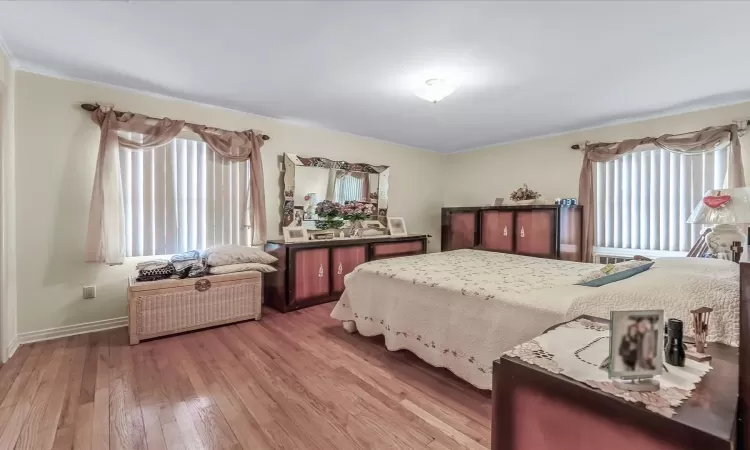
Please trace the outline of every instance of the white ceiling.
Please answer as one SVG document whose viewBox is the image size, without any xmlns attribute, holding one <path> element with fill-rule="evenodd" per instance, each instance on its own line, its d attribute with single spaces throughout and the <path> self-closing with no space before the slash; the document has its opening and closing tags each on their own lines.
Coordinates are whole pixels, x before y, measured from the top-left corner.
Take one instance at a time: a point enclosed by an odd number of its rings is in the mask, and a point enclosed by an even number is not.
<svg viewBox="0 0 750 450">
<path fill-rule="evenodd" d="M 21 69 L 112 84 L 443 152 L 450 152 L 668 113 L 750 100 L 750 25 L 750 2 L 578 2 L 360 1 L 192 2 L 138 1 L 102 1 L 0 2 L 0 34 Z M 435 105 L 414 96 L 414 86 L 433 76 L 459 81 L 460 85 L 452 95 Z"/>
</svg>

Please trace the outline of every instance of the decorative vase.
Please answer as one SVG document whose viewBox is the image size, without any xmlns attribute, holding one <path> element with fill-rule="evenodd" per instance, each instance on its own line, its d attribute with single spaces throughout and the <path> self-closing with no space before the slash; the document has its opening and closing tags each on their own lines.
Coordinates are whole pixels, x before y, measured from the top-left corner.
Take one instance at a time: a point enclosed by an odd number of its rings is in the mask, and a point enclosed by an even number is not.
<svg viewBox="0 0 750 450">
<path fill-rule="evenodd" d="M 358 237 L 360 236 L 360 232 L 364 229 L 363 221 L 361 220 L 352 220 L 350 223 L 350 228 L 349 226 L 348 232 L 349 236 L 354 237 Z"/>
<path fill-rule="evenodd" d="M 712 231 L 705 236 L 706 243 L 712 255 L 729 254 L 731 251 L 732 242 L 738 241 L 744 246 L 747 241 L 747 237 L 734 225 L 728 224 L 720 224 L 712 226 Z"/>
<path fill-rule="evenodd" d="M 535 203 L 536 203 L 536 199 L 528 199 L 526 200 L 519 200 L 515 201 L 516 204 L 521 205 L 531 205 Z"/>
</svg>

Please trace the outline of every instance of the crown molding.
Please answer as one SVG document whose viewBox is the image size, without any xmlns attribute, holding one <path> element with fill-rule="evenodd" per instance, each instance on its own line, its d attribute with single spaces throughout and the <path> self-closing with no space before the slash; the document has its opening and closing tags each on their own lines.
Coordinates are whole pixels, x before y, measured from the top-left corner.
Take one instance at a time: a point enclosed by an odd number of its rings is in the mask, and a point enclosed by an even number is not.
<svg viewBox="0 0 750 450">
<path fill-rule="evenodd" d="M 361 139 L 397 146 L 408 149 L 430 153 L 440 154 L 441 152 L 430 149 L 404 144 L 327 127 L 317 124 L 290 119 L 262 115 L 230 107 L 194 100 L 189 98 L 130 87 L 73 76 L 38 65 L 30 65 L 26 64 L 16 70 L 24 72 L 62 80 L 90 84 L 166 100 L 183 102 L 207 108 L 217 109 L 277 122 L 301 128 L 319 130 L 345 135 Z"/>
</svg>

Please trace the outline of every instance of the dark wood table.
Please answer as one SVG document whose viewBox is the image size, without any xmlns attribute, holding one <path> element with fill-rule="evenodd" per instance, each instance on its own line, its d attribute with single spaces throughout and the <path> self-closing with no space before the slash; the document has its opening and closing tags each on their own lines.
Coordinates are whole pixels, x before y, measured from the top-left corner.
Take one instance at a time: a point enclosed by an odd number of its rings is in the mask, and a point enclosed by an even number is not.
<svg viewBox="0 0 750 450">
<path fill-rule="evenodd" d="M 710 362 L 712 369 L 706 374 L 688 399 L 676 409 L 677 413 L 670 418 L 648 410 L 641 404 L 636 404 L 594 388 L 562 375 L 552 373 L 514 357 L 503 356 L 493 363 L 493 396 L 492 450 L 585 450 L 589 449 L 626 450 L 683 450 L 690 449 L 713 450 L 733 449 L 735 441 L 739 383 L 738 348 L 712 343 L 707 349 L 714 359 Z M 605 324 L 609 321 L 588 316 L 581 316 L 573 320 L 584 318 Z"/>
</svg>

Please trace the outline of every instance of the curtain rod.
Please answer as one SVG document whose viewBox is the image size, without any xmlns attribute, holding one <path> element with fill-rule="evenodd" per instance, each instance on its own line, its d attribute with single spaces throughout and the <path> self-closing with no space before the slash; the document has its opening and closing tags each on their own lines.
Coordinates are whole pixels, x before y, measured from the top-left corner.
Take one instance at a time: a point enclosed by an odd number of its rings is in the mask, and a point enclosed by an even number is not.
<svg viewBox="0 0 750 450">
<path fill-rule="evenodd" d="M 100 105 L 96 104 L 91 104 L 85 103 L 80 105 L 82 109 L 91 112 L 95 111 Z M 270 140 L 270 136 L 264 134 L 261 136 L 264 141 Z M 119 118 L 124 113 L 120 111 L 114 111 L 115 115 Z M 160 120 L 160 119 L 147 116 L 147 119 L 156 120 Z M 194 124 L 190 124 L 186 123 L 186 125 L 196 125 Z"/>
<path fill-rule="evenodd" d="M 738 134 L 740 137 L 744 136 L 747 127 L 750 126 L 750 120 L 741 120 L 737 121 L 732 122 L 738 125 Z M 574 150 L 582 150 L 582 146 L 579 144 L 573 144 L 570 148 Z M 678 134 L 677 136 L 684 134 L 689 134 L 696 133 L 701 130 L 697 130 Z M 589 144 L 588 140 L 584 146 Z"/>
</svg>

